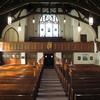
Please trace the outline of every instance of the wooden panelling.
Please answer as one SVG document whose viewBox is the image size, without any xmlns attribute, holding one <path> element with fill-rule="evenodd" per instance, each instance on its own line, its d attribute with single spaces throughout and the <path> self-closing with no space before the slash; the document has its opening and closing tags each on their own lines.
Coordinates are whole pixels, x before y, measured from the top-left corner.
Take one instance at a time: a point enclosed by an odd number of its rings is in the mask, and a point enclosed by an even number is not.
<svg viewBox="0 0 100 100">
<path fill-rule="evenodd" d="M 21 64 L 21 60 L 19 59 L 14 59 L 8 58 L 10 59 L 4 59 L 4 64 Z"/>
<path fill-rule="evenodd" d="M 22 51 L 27 52 L 38 52 L 51 51 L 55 51 L 53 52 L 57 51 L 64 52 L 68 51 L 75 52 L 93 52 L 94 50 L 94 46 L 93 42 L 87 42 L 83 43 L 79 42 L 0 42 L 0 51 L 3 52 L 10 52 L 14 51 L 19 52 L 24 52 Z"/>
</svg>

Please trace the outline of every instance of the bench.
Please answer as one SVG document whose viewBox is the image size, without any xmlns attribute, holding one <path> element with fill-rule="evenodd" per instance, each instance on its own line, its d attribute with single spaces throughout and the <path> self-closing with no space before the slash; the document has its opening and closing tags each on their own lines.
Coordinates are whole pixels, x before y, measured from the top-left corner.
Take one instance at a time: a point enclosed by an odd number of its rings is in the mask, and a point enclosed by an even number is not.
<svg viewBox="0 0 100 100">
<path fill-rule="evenodd" d="M 27 65 L 3 65 L 5 66 L 0 66 L 0 73 L 1 71 L 0 76 L 0 100 L 35 100 L 37 94 L 38 86 L 39 88 L 39 83 L 42 67 L 40 68 L 36 67 L 36 68 L 31 67 L 33 66 Z"/>
<path fill-rule="evenodd" d="M 99 82 L 100 78 L 99 76 L 100 74 L 100 68 L 95 66 L 89 67 L 91 66 L 84 66 L 86 67 L 80 66 L 76 67 L 75 65 L 73 68 L 70 68 L 68 84 L 68 90 L 69 100 L 98 100 L 98 99 L 100 96 L 100 80 Z M 94 92 L 91 92 L 92 91 Z"/>
</svg>

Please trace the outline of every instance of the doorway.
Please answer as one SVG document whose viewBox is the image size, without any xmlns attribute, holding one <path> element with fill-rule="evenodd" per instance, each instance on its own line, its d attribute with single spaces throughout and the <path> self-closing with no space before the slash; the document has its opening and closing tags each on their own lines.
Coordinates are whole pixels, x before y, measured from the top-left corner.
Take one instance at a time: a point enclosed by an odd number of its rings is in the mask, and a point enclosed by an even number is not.
<svg viewBox="0 0 100 100">
<path fill-rule="evenodd" d="M 54 54 L 53 53 L 47 54 L 49 53 L 45 53 L 44 56 L 44 68 L 49 68 L 47 69 L 51 68 L 54 68 Z"/>
<path fill-rule="evenodd" d="M 87 42 L 87 35 L 85 34 L 81 34 L 80 37 L 81 42 Z"/>
</svg>

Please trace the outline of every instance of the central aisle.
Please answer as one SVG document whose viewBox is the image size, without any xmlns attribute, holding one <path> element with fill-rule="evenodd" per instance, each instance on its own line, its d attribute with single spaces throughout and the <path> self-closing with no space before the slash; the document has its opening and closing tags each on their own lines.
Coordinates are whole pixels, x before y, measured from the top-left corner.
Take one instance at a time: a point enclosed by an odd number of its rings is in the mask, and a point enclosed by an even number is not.
<svg viewBox="0 0 100 100">
<path fill-rule="evenodd" d="M 40 86 L 38 94 L 38 98 L 37 96 L 36 100 L 68 100 L 67 96 L 65 96 L 65 94 L 61 84 L 58 77 L 56 72 L 55 69 L 44 69 L 41 80 L 40 85 Z"/>
</svg>

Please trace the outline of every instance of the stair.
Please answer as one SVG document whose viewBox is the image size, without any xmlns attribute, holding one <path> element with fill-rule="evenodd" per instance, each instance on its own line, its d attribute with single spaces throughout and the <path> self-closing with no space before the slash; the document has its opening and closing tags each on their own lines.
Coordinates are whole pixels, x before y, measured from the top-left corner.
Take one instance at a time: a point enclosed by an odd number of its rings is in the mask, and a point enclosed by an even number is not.
<svg viewBox="0 0 100 100">
<path fill-rule="evenodd" d="M 68 100 L 68 99 L 67 95 L 66 97 L 64 91 L 58 77 L 56 72 L 55 69 L 44 69 L 41 80 L 40 87 L 38 91 L 38 95 L 36 99 L 37 100 Z"/>
</svg>

